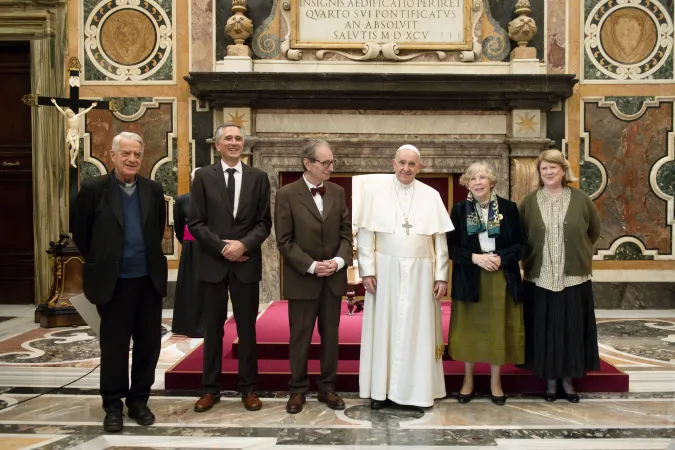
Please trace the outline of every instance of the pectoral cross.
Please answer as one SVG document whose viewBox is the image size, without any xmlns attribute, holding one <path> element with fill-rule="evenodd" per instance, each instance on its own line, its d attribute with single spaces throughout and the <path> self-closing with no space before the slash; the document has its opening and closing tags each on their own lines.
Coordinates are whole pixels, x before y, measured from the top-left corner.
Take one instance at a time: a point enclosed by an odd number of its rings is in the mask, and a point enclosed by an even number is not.
<svg viewBox="0 0 675 450">
<path fill-rule="evenodd" d="M 409 235 L 409 230 L 414 226 L 411 224 L 409 224 L 407 219 L 406 219 L 404 224 L 402 224 L 402 227 L 405 228 L 406 235 Z"/>
</svg>

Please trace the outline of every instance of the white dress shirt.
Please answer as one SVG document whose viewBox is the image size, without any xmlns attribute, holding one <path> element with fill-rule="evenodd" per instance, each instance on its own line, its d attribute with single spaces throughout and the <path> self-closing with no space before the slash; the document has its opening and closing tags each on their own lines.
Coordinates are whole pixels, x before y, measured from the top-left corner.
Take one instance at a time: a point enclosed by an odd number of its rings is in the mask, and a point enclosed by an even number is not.
<svg viewBox="0 0 675 450">
<path fill-rule="evenodd" d="M 313 199 L 320 213 L 323 218 L 323 197 L 318 193 L 313 196 Z M 337 256 L 332 259 L 337 263 L 337 271 L 341 270 L 345 264 L 343 258 Z M 316 186 L 311 184 L 306 178 L 303 173 L 303 179 L 310 192 L 312 188 L 318 188 L 323 186 L 323 182 Z M 316 264 L 315 260 L 307 270 L 307 273 L 314 274 Z"/>
<path fill-rule="evenodd" d="M 242 172 L 243 168 L 240 160 L 234 167 L 231 167 L 228 165 L 221 159 L 221 163 L 223 170 L 225 180 L 225 184 L 227 188 L 229 175 L 226 170 L 230 168 L 235 168 L 234 178 L 235 182 L 235 192 L 233 210 L 233 217 L 236 218 L 240 195 L 241 191 L 242 177 Z"/>
</svg>

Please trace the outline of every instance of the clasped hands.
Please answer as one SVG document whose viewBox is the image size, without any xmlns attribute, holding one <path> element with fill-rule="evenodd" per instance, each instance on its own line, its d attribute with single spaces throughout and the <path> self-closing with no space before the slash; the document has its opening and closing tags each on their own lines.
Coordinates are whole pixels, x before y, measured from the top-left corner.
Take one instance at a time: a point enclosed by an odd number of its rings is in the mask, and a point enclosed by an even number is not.
<svg viewBox="0 0 675 450">
<path fill-rule="evenodd" d="M 491 253 L 489 254 L 472 254 L 472 262 L 485 270 L 490 272 L 495 271 L 499 269 L 501 265 L 501 260 L 500 256 L 496 254 Z"/>
<path fill-rule="evenodd" d="M 236 240 L 222 240 L 226 244 L 221 252 L 222 256 L 226 258 L 229 262 L 243 262 L 248 260 L 248 256 L 244 256 L 246 249 L 244 245 L 240 241 Z"/>
<path fill-rule="evenodd" d="M 314 274 L 319 277 L 324 277 L 329 276 L 335 273 L 338 269 L 338 265 L 335 260 L 331 259 L 331 260 L 320 261 L 316 261 L 316 264 L 314 270 Z"/>
<path fill-rule="evenodd" d="M 366 291 L 371 294 L 375 294 L 377 286 L 377 280 L 375 276 L 362 276 L 362 282 Z M 447 294 L 447 282 L 443 281 L 436 281 L 434 285 L 433 293 L 436 300 L 439 300 Z"/>
</svg>

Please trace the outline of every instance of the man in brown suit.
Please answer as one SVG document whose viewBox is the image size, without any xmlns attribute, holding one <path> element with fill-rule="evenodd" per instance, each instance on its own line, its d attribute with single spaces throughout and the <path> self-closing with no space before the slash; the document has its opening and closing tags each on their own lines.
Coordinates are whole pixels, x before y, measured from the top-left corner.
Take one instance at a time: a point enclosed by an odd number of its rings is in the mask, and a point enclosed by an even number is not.
<svg viewBox="0 0 675 450">
<path fill-rule="evenodd" d="M 344 410 L 344 402 L 334 391 L 338 360 L 338 333 L 342 297 L 347 291 L 347 276 L 346 269 L 352 262 L 352 228 L 344 190 L 338 185 L 328 182 L 336 161 L 327 142 L 315 139 L 302 150 L 304 173 L 302 179 L 280 188 L 276 197 L 274 222 L 278 249 L 285 260 L 283 286 L 283 295 L 288 301 L 290 333 L 291 396 L 287 404 L 287 412 L 295 414 L 302 411 L 309 385 L 307 370 L 308 355 L 315 323 L 318 317 L 318 329 L 321 336 L 321 375 L 317 381 L 318 400 L 333 409 Z"/>
</svg>

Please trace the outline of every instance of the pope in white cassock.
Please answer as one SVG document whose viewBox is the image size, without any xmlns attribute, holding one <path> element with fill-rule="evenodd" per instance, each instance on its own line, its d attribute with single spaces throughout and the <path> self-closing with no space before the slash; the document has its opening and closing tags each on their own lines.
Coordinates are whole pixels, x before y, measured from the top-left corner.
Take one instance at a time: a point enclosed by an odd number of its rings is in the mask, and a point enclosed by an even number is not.
<svg viewBox="0 0 675 450">
<path fill-rule="evenodd" d="M 361 204 L 354 223 L 358 228 L 358 267 L 366 292 L 364 306 L 359 375 L 360 397 L 371 399 L 371 409 L 384 408 L 388 402 L 421 407 L 432 407 L 435 399 L 445 397 L 446 393 L 441 356 L 444 350 L 439 300 L 447 293 L 449 258 L 445 233 L 455 229 L 438 192 L 415 178 L 422 166 L 418 149 L 411 145 L 404 145 L 398 149 L 393 161 L 395 173 L 392 177 L 365 187 Z"/>
</svg>

